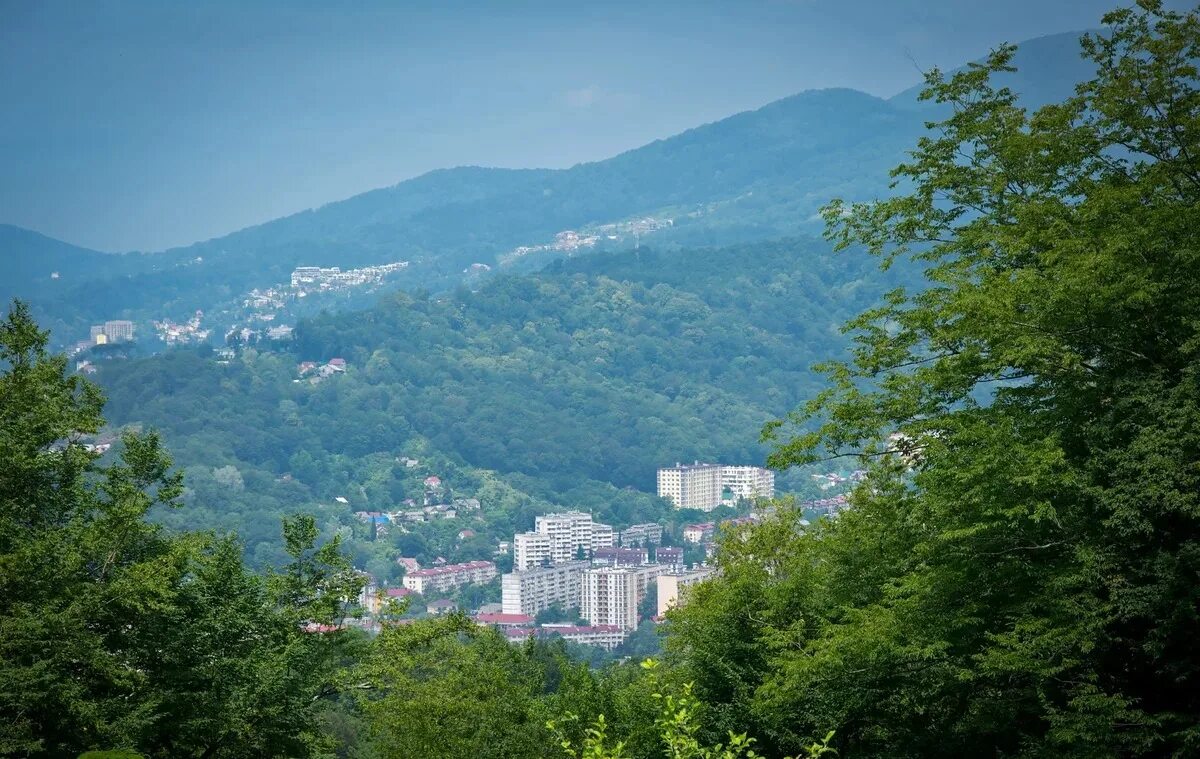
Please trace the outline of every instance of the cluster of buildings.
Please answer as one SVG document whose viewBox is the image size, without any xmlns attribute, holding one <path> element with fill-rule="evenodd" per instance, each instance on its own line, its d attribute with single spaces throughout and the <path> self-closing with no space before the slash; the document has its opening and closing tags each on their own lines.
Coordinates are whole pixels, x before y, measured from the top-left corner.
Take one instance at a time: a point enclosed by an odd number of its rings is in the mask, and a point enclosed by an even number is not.
<svg viewBox="0 0 1200 759">
<path fill-rule="evenodd" d="M 409 262 L 404 261 L 342 271 L 339 266 L 326 268 L 311 266 L 298 267 L 291 272 L 290 283 L 292 288 L 302 291 L 296 294 L 301 297 L 308 292 L 317 292 L 359 286 L 380 282 L 386 276 L 407 267 Z"/>
<path fill-rule="evenodd" d="M 132 321 L 126 320 L 109 320 L 100 325 L 91 325 L 89 333 L 89 338 L 75 343 L 70 350 L 72 356 L 96 345 L 132 342 L 134 338 L 134 325 Z"/>
<path fill-rule="evenodd" d="M 578 608 L 588 628 L 538 628 L 518 626 L 510 630 L 510 638 L 522 640 L 534 634 L 553 634 L 610 648 L 617 645 L 640 624 L 638 609 L 653 583 L 661 587 L 666 576 L 667 605 L 678 601 L 678 588 L 688 586 L 682 566 L 683 549 L 661 546 L 663 531 L 661 524 L 639 524 L 620 531 L 594 520 L 588 512 L 571 511 L 537 516 L 533 531 L 515 535 L 512 544 L 514 571 L 502 576 L 502 614 L 531 618 L 548 608 Z"/>
<path fill-rule="evenodd" d="M 201 322 L 204 312 L 198 309 L 186 323 L 177 323 L 166 319 L 152 322 L 158 337 L 169 345 L 193 343 L 201 343 L 208 340 L 210 331 L 201 327 Z"/>
<path fill-rule="evenodd" d="M 753 466 L 730 466 L 697 462 L 690 465 L 677 464 L 673 467 L 659 468 L 657 475 L 657 494 L 670 501 L 676 509 L 691 509 L 710 511 L 722 505 L 733 505 L 742 500 L 770 499 L 774 497 L 775 491 L 774 473 L 765 468 Z"/>
<path fill-rule="evenodd" d="M 801 507 L 805 510 L 812 511 L 825 516 L 835 516 L 850 504 L 846 495 L 842 494 L 827 498 L 805 501 L 801 503 Z"/>
<path fill-rule="evenodd" d="M 312 384 L 317 384 L 328 378 L 345 372 L 347 368 L 347 363 L 344 358 L 336 357 L 323 364 L 310 361 L 301 362 L 297 367 L 298 381 L 306 379 Z"/>
<path fill-rule="evenodd" d="M 440 477 L 432 475 L 425 478 L 423 482 L 423 504 L 418 504 L 414 499 L 406 499 L 401 508 L 389 511 L 356 511 L 355 515 L 359 520 L 374 526 L 376 537 L 388 534 L 391 525 L 401 525 L 405 523 L 424 523 L 447 519 L 455 519 L 465 512 L 479 512 L 483 506 L 477 498 L 449 497 Z M 414 468 L 418 463 L 416 459 L 403 458 L 397 460 L 405 463 L 406 468 Z M 346 502 L 340 497 L 338 502 Z"/>
<path fill-rule="evenodd" d="M 521 571 L 536 567 L 587 559 L 593 550 L 614 546 L 615 534 L 611 526 L 593 521 L 590 513 L 573 511 L 536 516 L 534 531 L 516 534 L 513 541 L 514 570 Z"/>
<path fill-rule="evenodd" d="M 822 490 L 826 490 L 838 487 L 852 486 L 865 480 L 867 475 L 866 470 L 854 470 L 847 475 L 837 472 L 820 473 L 811 475 L 811 477 Z"/>
<path fill-rule="evenodd" d="M 503 264 L 524 256 L 547 251 L 571 253 L 584 249 L 593 248 L 602 239 L 617 241 L 632 235 L 638 242 L 642 236 L 673 227 L 673 219 L 665 218 L 644 217 L 635 219 L 589 227 L 581 231 L 569 230 L 558 232 L 552 242 L 540 245 L 519 246 L 501 258 Z"/>
<path fill-rule="evenodd" d="M 553 242 L 542 245 L 528 246 L 521 246 L 514 249 L 507 258 L 517 258 L 544 251 L 571 252 L 584 248 L 594 247 L 601 237 L 595 234 L 580 233 L 574 230 L 565 230 L 556 234 Z"/>
</svg>

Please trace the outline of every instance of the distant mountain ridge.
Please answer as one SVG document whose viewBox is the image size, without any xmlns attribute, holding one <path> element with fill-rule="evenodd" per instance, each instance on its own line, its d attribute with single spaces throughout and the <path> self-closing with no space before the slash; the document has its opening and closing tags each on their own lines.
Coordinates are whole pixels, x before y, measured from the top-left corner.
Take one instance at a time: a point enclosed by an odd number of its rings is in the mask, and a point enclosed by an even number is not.
<svg viewBox="0 0 1200 759">
<path fill-rule="evenodd" d="M 653 238 L 657 247 L 735 244 L 819 232 L 817 210 L 833 196 L 862 201 L 886 192 L 886 173 L 915 141 L 930 113 L 911 89 L 886 100 L 850 89 L 811 90 L 711 123 L 603 160 L 560 170 L 465 167 L 442 170 L 209 240 L 149 255 L 104 256 L 63 243 L 57 249 L 41 237 L 0 234 L 0 276 L 7 284 L 2 294 L 31 298 L 38 314 L 64 344 L 78 338 L 88 322 L 102 318 L 180 318 L 200 308 L 215 317 L 250 290 L 284 282 L 298 265 L 353 267 L 402 260 L 412 261 L 399 286 L 443 291 L 463 282 L 463 270 L 475 263 L 492 265 L 515 248 L 546 244 L 559 232 L 649 215 L 674 222 Z M 1028 41 L 1016 59 L 1026 69 L 1008 78 L 1036 104 L 1065 95 L 1087 69 L 1078 58 L 1077 35 L 1065 34 Z M 630 241 L 602 239 L 597 247 L 627 247 Z M 541 266 L 558 253 L 533 258 L 527 266 Z"/>
</svg>

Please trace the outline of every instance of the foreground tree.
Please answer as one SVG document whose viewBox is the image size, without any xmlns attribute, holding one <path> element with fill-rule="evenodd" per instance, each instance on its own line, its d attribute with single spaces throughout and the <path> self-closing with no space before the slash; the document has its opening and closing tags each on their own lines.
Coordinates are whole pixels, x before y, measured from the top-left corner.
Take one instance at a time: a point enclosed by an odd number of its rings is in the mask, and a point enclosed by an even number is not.
<svg viewBox="0 0 1200 759">
<path fill-rule="evenodd" d="M 312 623 L 334 624 L 345 599 L 356 592 L 353 576 L 334 543 L 318 548 L 312 519 L 300 518 L 284 526 L 292 565 L 271 581 L 246 572 L 237 542 L 198 534 L 172 535 L 145 519 L 150 508 L 175 506 L 182 484 L 154 433 L 123 436 L 119 461 L 104 466 L 80 438 L 101 428 L 102 395 L 95 386 L 67 372 L 66 357 L 46 352 L 46 337 L 18 301 L 0 327 L 0 444 L 0 644 L 0 754 L 72 756 L 89 749 L 132 749 L 149 756 L 304 756 L 319 748 L 323 740 L 315 733 L 314 701 L 326 692 L 348 636 L 305 632 Z"/>
<path fill-rule="evenodd" d="M 691 604 L 675 614 L 670 651 L 693 677 L 715 720 L 758 735 L 779 750 L 795 750 L 804 736 L 834 727 L 843 754 L 857 756 L 1186 756 L 1200 752 L 1200 413 L 1200 19 L 1147 1 L 1105 17 L 1109 31 L 1084 37 L 1083 49 L 1098 71 L 1069 101 L 1028 114 L 992 76 L 1009 68 L 1011 47 L 948 79 L 934 71 L 927 92 L 947 113 L 894 175 L 906 194 L 878 203 L 829 206 L 829 235 L 839 247 L 864 246 L 888 265 L 907 257 L 926 267 L 929 288 L 914 294 L 898 291 L 850 325 L 856 345 L 852 361 L 827 365 L 830 388 L 786 421 L 769 427 L 776 467 L 860 455 L 872 462 L 872 477 L 855 495 L 853 510 L 808 534 L 797 534 L 791 510 L 738 545 L 727 545 L 724 579 L 699 588 Z"/>
</svg>

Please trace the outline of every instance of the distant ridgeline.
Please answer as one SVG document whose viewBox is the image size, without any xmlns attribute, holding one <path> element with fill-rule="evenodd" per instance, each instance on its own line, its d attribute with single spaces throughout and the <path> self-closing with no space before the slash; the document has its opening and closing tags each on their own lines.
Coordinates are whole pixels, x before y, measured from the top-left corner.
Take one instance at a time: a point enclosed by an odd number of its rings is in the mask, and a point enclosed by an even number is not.
<svg viewBox="0 0 1200 759">
<path fill-rule="evenodd" d="M 0 298 L 26 297 L 58 346 L 85 339 L 89 325 L 115 319 L 134 320 L 143 338 L 154 342 L 152 321 L 185 324 L 200 309 L 214 341 L 252 313 L 242 306 L 252 293 L 288 283 L 297 267 L 352 269 L 410 262 L 388 279 L 391 286 L 443 292 L 503 266 L 529 271 L 557 257 L 651 245 L 657 249 L 736 244 L 820 231 L 819 207 L 833 196 L 865 201 L 887 191 L 886 173 L 915 141 L 930 110 L 911 89 L 887 101 L 849 89 L 807 91 L 601 161 L 561 170 L 517 170 L 468 167 L 442 170 L 211 240 L 157 253 L 102 254 L 13 227 L 0 226 Z M 1026 42 L 1005 82 L 1035 105 L 1059 98 L 1086 74 L 1074 35 L 1060 35 Z M 318 309 L 366 308 L 376 296 L 355 290 L 321 302 Z"/>
</svg>

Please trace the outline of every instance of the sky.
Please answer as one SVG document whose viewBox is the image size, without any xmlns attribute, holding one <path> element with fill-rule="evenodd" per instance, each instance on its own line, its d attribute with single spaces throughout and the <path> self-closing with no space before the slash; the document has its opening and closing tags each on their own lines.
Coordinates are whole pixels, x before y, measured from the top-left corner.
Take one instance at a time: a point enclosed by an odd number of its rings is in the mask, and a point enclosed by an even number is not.
<svg viewBox="0 0 1200 759">
<path fill-rule="evenodd" d="M 1116 0 L 759 0 L 655 2 L 421 2 L 357 0 L 227 2 L 168 0 L 0 0 L 0 221 L 104 251 L 157 250 L 206 239 L 445 167 L 464 165 L 559 168 L 603 158 L 807 89 L 839 86 L 887 97 L 919 81 L 922 68 L 958 66 L 999 43 L 1094 27 Z"/>
</svg>

